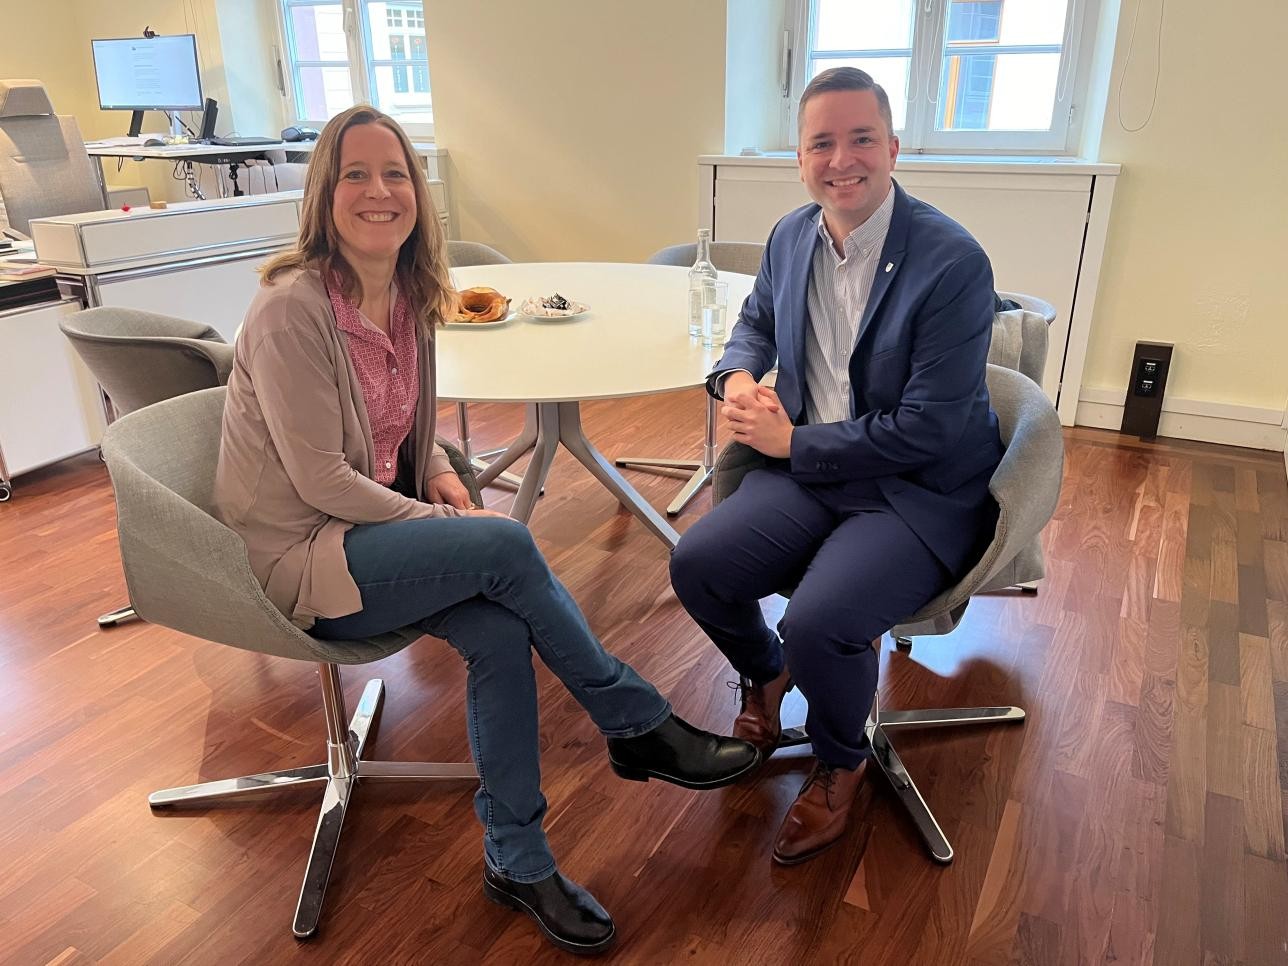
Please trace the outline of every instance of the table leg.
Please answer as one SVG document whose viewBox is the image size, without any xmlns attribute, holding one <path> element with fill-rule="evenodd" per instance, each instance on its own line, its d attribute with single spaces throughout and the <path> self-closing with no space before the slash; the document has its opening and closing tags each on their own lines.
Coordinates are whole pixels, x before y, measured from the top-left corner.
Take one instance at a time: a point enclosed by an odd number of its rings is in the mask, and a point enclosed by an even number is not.
<svg viewBox="0 0 1288 966">
<path fill-rule="evenodd" d="M 678 544 L 679 535 L 650 504 L 641 497 L 603 455 L 596 450 L 584 434 L 580 421 L 579 402 L 564 402 L 556 404 L 542 404 L 541 409 L 558 407 L 558 440 L 632 513 L 651 531 L 672 549 Z M 525 475 L 525 488 L 529 481 Z"/>
<path fill-rule="evenodd" d="M 489 485 L 505 470 L 535 446 L 538 436 L 538 416 L 536 404 L 528 404 L 525 408 L 525 422 L 522 431 L 497 458 L 476 476 L 480 487 Z"/>
<path fill-rule="evenodd" d="M 509 516 L 526 524 L 529 520 L 539 493 L 543 487 L 560 440 L 560 409 L 564 404 L 544 403 L 529 406 L 529 411 L 535 410 L 535 440 L 532 445 L 533 455 L 511 508 Z M 489 469 L 493 469 L 509 454 L 508 450 Z M 525 436 L 529 426 L 525 423 Z"/>
<path fill-rule="evenodd" d="M 504 448 L 477 455 L 473 452 L 468 419 L 467 406 L 466 402 L 457 402 L 456 406 L 458 437 L 458 446 L 477 476 L 490 466 L 482 456 L 494 456 L 504 452 Z M 521 484 L 521 478 L 512 474 L 502 472 L 491 478 L 495 481 L 516 488 Z"/>
<path fill-rule="evenodd" d="M 109 208 L 109 201 L 106 182 L 106 177 L 103 165 L 103 158 L 99 157 L 95 157 L 91 159 L 91 165 L 95 175 L 96 181 L 103 198 L 103 209 Z"/>
</svg>

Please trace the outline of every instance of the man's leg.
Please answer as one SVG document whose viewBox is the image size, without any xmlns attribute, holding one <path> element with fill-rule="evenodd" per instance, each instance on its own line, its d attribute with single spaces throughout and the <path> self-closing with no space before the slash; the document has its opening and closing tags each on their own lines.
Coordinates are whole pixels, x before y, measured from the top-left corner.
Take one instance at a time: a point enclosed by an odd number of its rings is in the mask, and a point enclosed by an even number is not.
<svg viewBox="0 0 1288 966">
<path fill-rule="evenodd" d="M 942 591 L 952 579 L 947 570 L 889 506 L 874 501 L 874 509 L 849 515 L 821 545 L 793 595 L 780 626 L 789 670 L 809 704 L 807 728 L 819 759 L 829 765 L 855 770 L 866 755 L 865 724 L 876 692 L 879 658 L 871 643 Z"/>
<path fill-rule="evenodd" d="M 783 671 L 783 653 L 776 633 L 766 625 L 758 601 L 787 587 L 804 571 L 815 551 L 837 524 L 837 514 L 779 468 L 749 472 L 738 489 L 686 531 L 672 556 L 670 572 L 674 591 L 684 607 L 740 674 L 758 686 L 772 680 Z"/>
<path fill-rule="evenodd" d="M 807 727 L 818 761 L 783 820 L 773 849 L 776 862 L 791 865 L 807 860 L 841 839 L 848 826 L 849 812 L 861 782 L 867 745 L 864 728 L 877 686 L 879 656 L 871 643 L 899 620 L 910 615 L 950 581 L 945 568 L 882 499 L 872 499 L 866 508 L 847 517 L 819 550 L 791 600 L 781 625 L 789 670 L 809 702 Z"/>
</svg>

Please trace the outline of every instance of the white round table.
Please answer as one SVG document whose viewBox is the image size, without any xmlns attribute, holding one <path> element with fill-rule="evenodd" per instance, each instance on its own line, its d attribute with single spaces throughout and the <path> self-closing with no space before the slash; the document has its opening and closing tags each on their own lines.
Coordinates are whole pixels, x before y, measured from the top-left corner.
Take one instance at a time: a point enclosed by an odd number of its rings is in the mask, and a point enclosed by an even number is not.
<svg viewBox="0 0 1288 966">
<path fill-rule="evenodd" d="M 592 445 L 582 431 L 579 406 L 582 401 L 643 395 L 701 386 L 723 348 L 705 349 L 687 334 L 688 270 L 681 267 L 615 263 L 518 263 L 454 268 L 451 274 L 458 288 L 489 286 L 511 298 L 513 312 L 529 296 L 548 296 L 556 292 L 591 306 L 587 315 L 571 320 L 535 320 L 516 315 L 501 325 L 448 325 L 437 334 L 437 395 L 444 401 L 524 402 L 527 406 L 524 431 L 478 478 L 484 486 L 531 449 L 534 453 L 511 510 L 511 517 L 528 521 L 558 446 L 563 445 L 652 532 L 673 548 L 679 535 Z M 729 284 L 728 331 L 755 277 L 722 272 L 719 279 Z"/>
</svg>

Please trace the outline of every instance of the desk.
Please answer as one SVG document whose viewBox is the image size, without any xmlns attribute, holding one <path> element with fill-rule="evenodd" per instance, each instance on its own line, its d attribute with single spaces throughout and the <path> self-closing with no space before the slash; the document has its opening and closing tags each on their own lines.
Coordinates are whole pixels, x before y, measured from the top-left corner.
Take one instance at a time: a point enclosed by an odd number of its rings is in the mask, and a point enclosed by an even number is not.
<svg viewBox="0 0 1288 966">
<path fill-rule="evenodd" d="M 242 162 L 256 159 L 263 160 L 269 151 L 312 152 L 316 142 L 277 142 L 259 145 L 219 146 L 193 143 L 145 147 L 141 144 L 127 145 L 87 142 L 86 150 L 90 157 L 141 160 L 156 159 L 221 165 L 228 165 L 234 196 L 244 195 L 238 183 L 238 169 Z M 100 163 L 95 168 L 106 197 L 106 185 Z"/>
<path fill-rule="evenodd" d="M 270 152 L 312 153 L 316 146 L 316 141 L 278 142 L 263 145 L 219 146 L 192 143 L 146 147 L 141 144 L 115 144 L 100 142 L 86 142 L 86 151 L 92 158 L 121 158 L 141 161 L 147 160 L 190 161 L 209 164 L 228 164 L 234 187 L 234 197 L 243 194 L 238 184 L 237 168 L 245 161 L 263 159 Z M 440 160 L 447 152 L 428 142 L 413 142 L 413 147 L 421 161 L 422 168 L 431 183 L 443 180 L 444 165 Z M 95 170 L 106 196 L 105 180 L 101 164 L 95 165 Z M 446 204 L 439 204 L 441 210 Z"/>
<path fill-rule="evenodd" d="M 668 266 L 597 263 L 540 263 L 475 266 L 452 269 L 458 288 L 488 285 L 511 297 L 514 309 L 528 296 L 549 295 L 556 291 L 591 306 L 591 311 L 581 319 L 536 321 L 516 316 L 500 326 L 448 326 L 437 335 L 437 393 L 443 401 L 526 402 L 525 426 L 521 434 L 478 478 L 484 486 L 531 449 L 534 453 L 510 514 L 527 523 L 558 446 L 562 445 L 655 535 L 673 549 L 679 534 L 656 512 L 586 438 L 580 422 L 581 401 L 645 395 L 701 386 L 723 349 L 704 349 L 687 335 L 687 268 Z M 752 276 L 721 272 L 719 278 L 729 284 L 729 325 L 755 282 Z"/>
</svg>

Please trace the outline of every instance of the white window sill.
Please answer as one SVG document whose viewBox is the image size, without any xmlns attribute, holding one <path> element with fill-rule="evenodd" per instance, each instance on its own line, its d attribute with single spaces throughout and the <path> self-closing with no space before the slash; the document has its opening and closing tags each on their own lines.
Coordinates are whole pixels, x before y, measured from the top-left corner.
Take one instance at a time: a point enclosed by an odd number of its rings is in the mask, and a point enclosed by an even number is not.
<svg viewBox="0 0 1288 966">
<path fill-rule="evenodd" d="M 980 155 L 961 156 L 912 154 L 899 156 L 895 170 L 946 171 L 989 173 L 1118 174 L 1121 166 L 1115 163 L 1095 162 L 1080 158 L 1056 156 L 1014 156 Z M 699 165 L 722 165 L 756 167 L 796 167 L 796 153 L 788 151 L 773 151 L 752 155 L 703 155 L 698 158 Z"/>
</svg>

